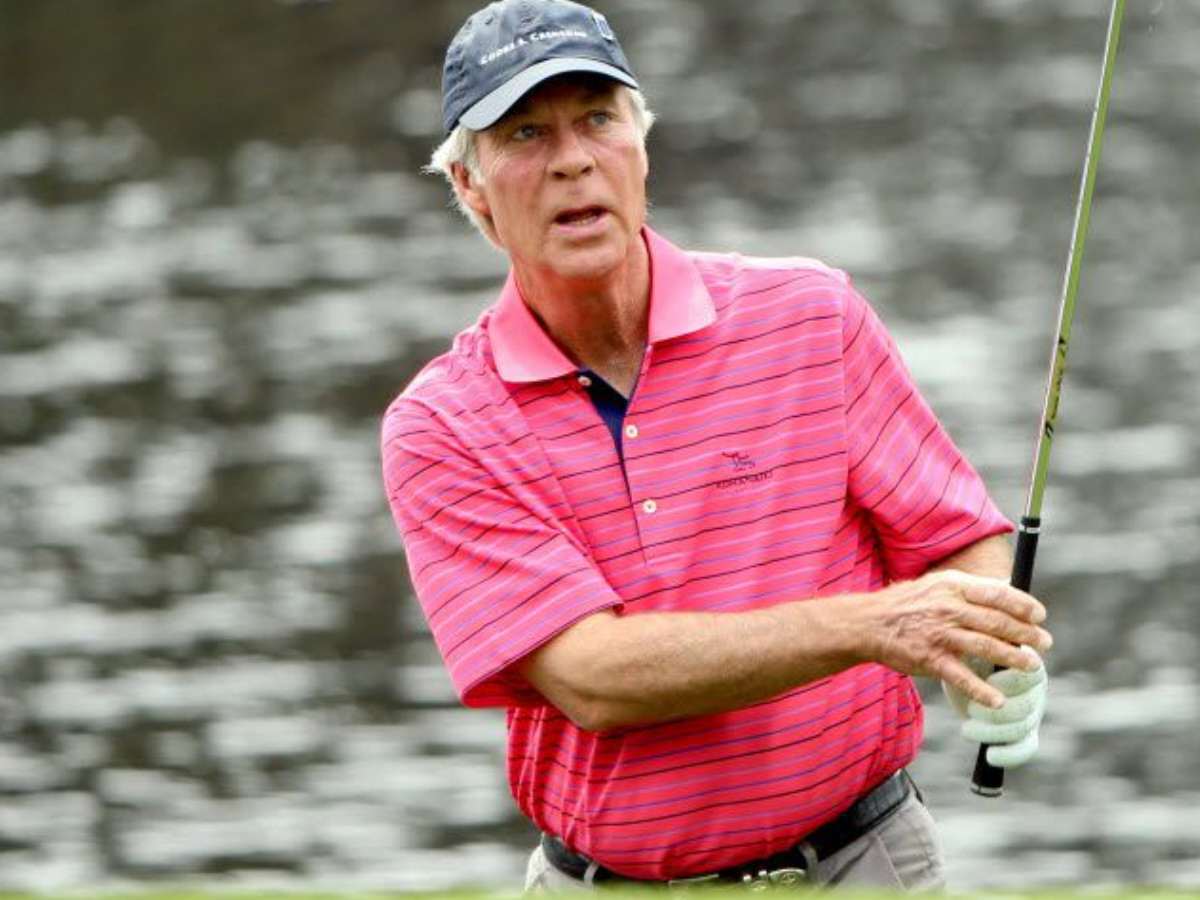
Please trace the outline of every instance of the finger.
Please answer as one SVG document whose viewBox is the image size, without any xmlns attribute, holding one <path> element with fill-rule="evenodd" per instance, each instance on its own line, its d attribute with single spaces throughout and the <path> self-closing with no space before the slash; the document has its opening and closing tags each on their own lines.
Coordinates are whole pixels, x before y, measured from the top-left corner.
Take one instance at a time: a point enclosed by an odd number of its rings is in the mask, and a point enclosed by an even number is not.
<svg viewBox="0 0 1200 900">
<path fill-rule="evenodd" d="M 955 686 L 945 681 L 941 681 L 943 691 L 954 711 L 960 719 L 966 719 L 968 715 L 968 704 L 972 701 Z M 995 671 L 995 667 L 990 661 L 968 654 L 960 660 L 971 673 L 984 682 Z"/>
<path fill-rule="evenodd" d="M 940 681 L 943 691 L 952 708 L 960 719 L 966 719 L 968 716 L 967 708 L 970 701 L 962 692 L 952 685 L 944 681 Z"/>
<path fill-rule="evenodd" d="M 1024 672 L 1014 669 L 1008 669 L 994 673 L 987 678 L 988 683 L 1006 695 L 1006 702 L 999 708 L 978 704 L 973 710 L 969 705 L 967 715 L 985 722 L 1000 723 L 1017 721 L 1036 714 L 1040 717 L 1044 712 L 1048 690 L 1048 683 L 1044 667 L 1032 672 Z"/>
<path fill-rule="evenodd" d="M 1020 671 L 1042 667 L 1040 658 L 1023 650 L 1008 641 L 977 630 L 969 630 L 969 627 L 956 629 L 947 633 L 946 638 L 960 656 L 967 655 L 978 657 L 988 661 L 992 666 Z"/>
<path fill-rule="evenodd" d="M 993 745 L 1016 743 L 1023 739 L 1031 732 L 1037 730 L 1042 718 L 1038 711 L 1033 711 L 1022 719 L 1005 722 L 998 722 L 969 718 L 960 724 L 960 733 L 967 740 Z"/>
<path fill-rule="evenodd" d="M 932 668 L 930 674 L 940 679 L 965 697 L 968 705 L 978 705 L 982 708 L 1000 708 L 1006 700 L 1004 694 L 973 672 L 961 659 L 950 656 L 942 656 Z"/>
<path fill-rule="evenodd" d="M 967 573 L 954 573 L 960 576 L 960 589 L 963 596 L 968 602 L 1001 610 L 1016 618 L 1029 623 L 1038 624 L 1046 619 L 1046 609 L 1036 598 L 1000 579 L 971 575 Z"/>
<path fill-rule="evenodd" d="M 976 605 L 964 604 L 956 611 L 955 620 L 961 626 L 999 639 L 1013 645 L 1024 645 L 1044 651 L 1049 649 L 1053 642 L 1052 636 L 1047 630 L 1014 617 L 1002 610 Z M 1021 668 L 1032 668 L 1034 665 L 1023 661 L 1016 664 Z"/>
<path fill-rule="evenodd" d="M 1038 660 L 1037 668 L 1030 670 L 1024 670 L 1016 668 L 1008 668 L 988 676 L 989 683 L 1007 696 L 1012 697 L 1026 693 L 1047 682 L 1047 676 L 1045 668 Z"/>
<path fill-rule="evenodd" d="M 989 764 L 1002 768 L 1012 768 L 1025 764 L 1036 754 L 1039 744 L 1038 732 L 1034 730 L 1023 739 L 1015 744 L 993 746 L 989 747 L 986 756 Z"/>
<path fill-rule="evenodd" d="M 994 672 L 995 668 L 990 661 L 968 653 L 962 660 L 967 667 L 976 675 L 985 680 Z"/>
<path fill-rule="evenodd" d="M 996 724 L 1020 721 L 1036 714 L 1039 718 L 1044 712 L 1046 692 L 1044 685 L 1040 685 L 1025 693 L 1007 698 L 1004 704 L 998 708 L 977 704 L 968 704 L 967 715 L 981 722 Z"/>
</svg>

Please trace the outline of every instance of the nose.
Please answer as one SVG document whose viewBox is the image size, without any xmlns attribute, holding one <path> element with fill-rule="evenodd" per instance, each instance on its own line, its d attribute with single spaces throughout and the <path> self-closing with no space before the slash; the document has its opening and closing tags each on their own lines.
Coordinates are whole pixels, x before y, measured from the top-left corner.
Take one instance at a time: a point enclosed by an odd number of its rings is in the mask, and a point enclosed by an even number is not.
<svg viewBox="0 0 1200 900">
<path fill-rule="evenodd" d="M 563 128 L 555 137 L 554 150 L 550 165 L 552 174 L 558 179 L 574 179 L 591 172 L 595 165 L 595 160 L 585 142 L 573 128 Z"/>
</svg>

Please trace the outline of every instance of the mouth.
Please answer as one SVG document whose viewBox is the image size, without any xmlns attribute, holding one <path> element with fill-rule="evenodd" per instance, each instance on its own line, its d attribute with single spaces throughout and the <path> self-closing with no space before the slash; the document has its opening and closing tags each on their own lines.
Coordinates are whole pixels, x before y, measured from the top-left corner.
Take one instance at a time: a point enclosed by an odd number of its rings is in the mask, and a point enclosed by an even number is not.
<svg viewBox="0 0 1200 900">
<path fill-rule="evenodd" d="M 592 205 L 563 210 L 556 215 L 553 220 L 556 225 L 571 228 L 585 228 L 595 224 L 607 215 L 607 210 L 597 205 Z"/>
</svg>

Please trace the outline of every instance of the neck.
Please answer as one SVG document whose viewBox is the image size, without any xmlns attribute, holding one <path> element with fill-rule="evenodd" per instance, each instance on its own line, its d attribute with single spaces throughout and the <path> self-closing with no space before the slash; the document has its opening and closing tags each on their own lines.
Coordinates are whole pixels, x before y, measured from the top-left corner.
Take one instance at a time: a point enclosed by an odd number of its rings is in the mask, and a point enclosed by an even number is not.
<svg viewBox="0 0 1200 900">
<path fill-rule="evenodd" d="M 642 239 L 633 242 L 633 251 L 621 266 L 595 279 L 574 279 L 562 277 L 553 272 L 530 270 L 514 264 L 514 273 L 524 301 L 547 332 L 574 362 L 597 373 L 626 396 L 630 395 L 639 371 L 647 340 L 650 290 L 649 254 Z"/>
</svg>

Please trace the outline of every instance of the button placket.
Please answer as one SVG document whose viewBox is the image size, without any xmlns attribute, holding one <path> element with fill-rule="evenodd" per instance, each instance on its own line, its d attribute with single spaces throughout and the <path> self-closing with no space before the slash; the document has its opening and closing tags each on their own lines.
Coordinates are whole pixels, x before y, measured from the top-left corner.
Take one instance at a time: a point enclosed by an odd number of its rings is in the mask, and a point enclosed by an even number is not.
<svg viewBox="0 0 1200 900">
<path fill-rule="evenodd" d="M 647 495 L 648 489 L 641 484 L 648 479 L 653 480 L 657 467 L 649 462 L 639 462 L 640 452 L 647 448 L 639 446 L 637 442 L 644 440 L 648 423 L 637 413 L 637 394 L 644 390 L 648 381 L 647 375 L 653 350 L 649 345 L 644 356 L 636 388 L 626 411 L 626 419 L 622 428 L 622 434 L 626 443 L 622 461 L 628 490 L 633 504 L 634 519 L 639 531 L 639 540 L 643 546 L 643 562 L 651 562 L 645 551 L 646 538 L 642 532 L 642 526 L 650 526 L 653 520 L 664 515 L 656 498 Z"/>
</svg>

